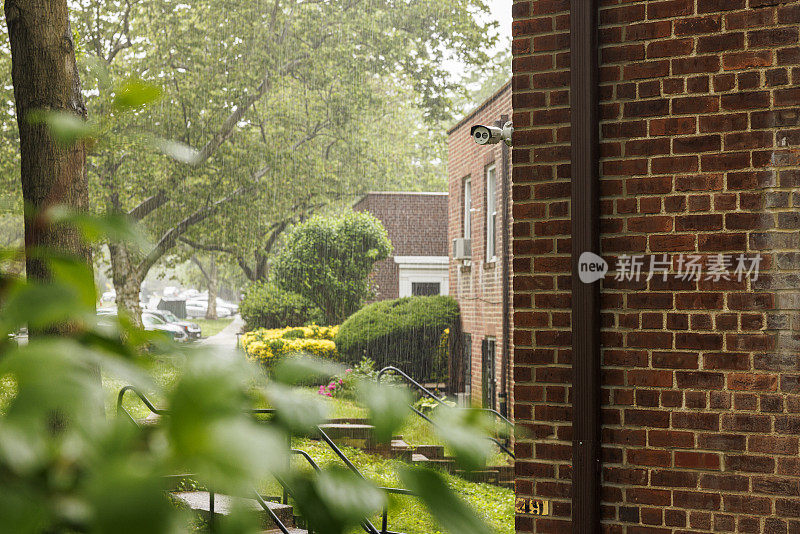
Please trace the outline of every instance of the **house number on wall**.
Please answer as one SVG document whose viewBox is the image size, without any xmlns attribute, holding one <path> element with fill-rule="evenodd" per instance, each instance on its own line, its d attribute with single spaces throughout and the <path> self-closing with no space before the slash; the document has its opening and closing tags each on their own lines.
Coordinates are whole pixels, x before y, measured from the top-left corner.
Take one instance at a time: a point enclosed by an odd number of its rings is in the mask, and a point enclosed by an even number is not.
<svg viewBox="0 0 800 534">
<path fill-rule="evenodd" d="M 517 498 L 515 508 L 516 514 L 540 516 L 546 516 L 550 514 L 550 502 L 548 501 L 539 500 L 528 498 Z"/>
</svg>

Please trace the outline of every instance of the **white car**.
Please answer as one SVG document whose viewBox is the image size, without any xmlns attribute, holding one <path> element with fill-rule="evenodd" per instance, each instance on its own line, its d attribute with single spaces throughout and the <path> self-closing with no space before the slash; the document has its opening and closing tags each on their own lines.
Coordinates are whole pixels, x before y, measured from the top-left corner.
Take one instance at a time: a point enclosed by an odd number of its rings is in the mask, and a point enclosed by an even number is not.
<svg viewBox="0 0 800 534">
<path fill-rule="evenodd" d="M 164 332 L 170 335 L 174 341 L 185 342 L 189 340 L 188 332 L 182 327 L 178 325 L 168 323 L 159 317 L 149 312 L 144 312 L 142 315 L 142 322 L 145 330 L 154 331 L 159 331 Z"/>
<path fill-rule="evenodd" d="M 148 309 L 144 311 L 151 315 L 153 315 L 161 319 L 168 324 L 174 324 L 183 328 L 187 334 L 190 340 L 200 339 L 202 335 L 201 329 L 198 324 L 188 321 L 184 321 L 175 316 L 170 310 Z"/>
</svg>

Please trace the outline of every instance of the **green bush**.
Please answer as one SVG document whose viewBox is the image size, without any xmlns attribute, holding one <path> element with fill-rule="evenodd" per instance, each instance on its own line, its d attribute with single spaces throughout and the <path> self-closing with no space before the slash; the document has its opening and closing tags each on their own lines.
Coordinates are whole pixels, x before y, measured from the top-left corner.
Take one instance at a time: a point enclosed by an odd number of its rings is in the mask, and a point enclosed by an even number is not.
<svg viewBox="0 0 800 534">
<path fill-rule="evenodd" d="M 435 296 L 430 297 L 410 297 L 376 303 L 365 307 L 354 314 L 343 323 L 335 339 L 340 356 L 346 362 L 355 364 L 365 357 L 374 360 L 379 369 L 392 364 L 418 380 L 431 381 L 447 380 L 447 353 L 439 349 L 443 332 L 457 325 L 460 320 L 458 303 L 450 297 Z"/>
<path fill-rule="evenodd" d="M 254 330 L 260 328 L 274 329 L 288 326 L 296 327 L 322 323 L 325 318 L 318 307 L 300 295 L 280 289 L 269 283 L 258 283 L 252 285 L 247 291 L 240 305 L 240 313 L 246 324 L 246 330 Z"/>
<path fill-rule="evenodd" d="M 273 260 L 272 273 L 276 285 L 282 289 L 296 291 L 315 304 L 323 311 L 325 324 L 339 324 L 362 305 L 372 294 L 368 278 L 376 263 L 387 258 L 393 250 L 388 235 L 380 220 L 367 213 L 348 212 L 337 216 L 316 216 L 298 225 L 284 236 L 284 245 Z"/>
</svg>

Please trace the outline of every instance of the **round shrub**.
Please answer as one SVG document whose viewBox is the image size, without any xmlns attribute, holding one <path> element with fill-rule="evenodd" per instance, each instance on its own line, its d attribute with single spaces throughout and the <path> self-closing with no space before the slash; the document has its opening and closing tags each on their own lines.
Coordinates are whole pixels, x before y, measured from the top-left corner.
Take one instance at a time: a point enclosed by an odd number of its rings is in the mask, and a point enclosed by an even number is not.
<svg viewBox="0 0 800 534">
<path fill-rule="evenodd" d="M 444 332 L 460 322 L 459 304 L 453 298 L 442 296 L 428 297 L 409 297 L 372 304 L 355 313 L 342 324 L 335 340 L 341 358 L 348 363 L 355 364 L 365 357 L 375 360 L 378 369 L 392 364 L 418 380 L 429 381 L 447 380 L 447 353 L 440 350 Z"/>
<path fill-rule="evenodd" d="M 240 313 L 246 324 L 246 330 L 252 330 L 262 328 L 274 329 L 288 326 L 294 327 L 323 322 L 323 315 L 318 307 L 300 295 L 280 289 L 273 284 L 264 282 L 251 285 L 248 289 L 240 306 Z"/>
</svg>

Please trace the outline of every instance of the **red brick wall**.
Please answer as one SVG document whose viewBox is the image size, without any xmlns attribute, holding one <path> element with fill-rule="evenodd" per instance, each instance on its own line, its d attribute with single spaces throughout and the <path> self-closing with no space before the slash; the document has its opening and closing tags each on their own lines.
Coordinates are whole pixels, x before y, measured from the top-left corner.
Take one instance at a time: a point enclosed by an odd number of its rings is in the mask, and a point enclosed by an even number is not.
<svg viewBox="0 0 800 534">
<path fill-rule="evenodd" d="M 681 281 L 675 274 L 637 283 L 606 280 L 602 286 L 603 517 L 606 533 L 739 532 L 800 532 L 800 374 L 799 341 L 800 275 L 800 194 L 800 113 L 799 1 L 769 0 L 603 0 L 600 9 L 602 255 L 613 265 L 620 254 L 764 254 L 760 279 L 746 282 Z M 552 500 L 554 515 L 542 519 L 517 516 L 518 532 L 570 532 L 571 427 L 570 379 L 569 58 L 569 2 L 565 0 L 515 0 L 514 11 L 513 71 L 515 136 L 513 184 L 514 207 L 515 413 L 518 423 L 525 421 L 531 438 L 517 442 L 517 493 Z"/>
<path fill-rule="evenodd" d="M 508 84 L 482 106 L 464 118 L 449 132 L 448 143 L 449 218 L 450 268 L 450 294 L 459 301 L 464 332 L 471 334 L 472 399 L 476 404 L 481 402 L 482 355 L 481 342 L 488 337 L 496 340 L 495 371 L 497 395 L 501 393 L 501 371 L 503 334 L 502 327 L 502 273 L 501 252 L 504 248 L 502 238 L 502 145 L 478 146 L 470 136 L 471 127 L 476 124 L 494 125 L 501 115 L 511 115 L 511 88 Z M 486 167 L 492 164 L 496 167 L 496 193 L 494 201 L 497 209 L 496 238 L 497 262 L 486 262 Z M 466 177 L 471 177 L 472 204 L 473 210 L 471 222 L 472 258 L 469 262 L 452 259 L 452 240 L 463 236 L 464 229 L 463 212 L 463 184 Z"/>
<path fill-rule="evenodd" d="M 353 206 L 354 211 L 367 211 L 382 221 L 394 248 L 393 255 L 377 264 L 371 276 L 376 288 L 376 301 L 399 298 L 399 269 L 393 257 L 398 256 L 447 256 L 447 223 L 448 197 L 446 193 L 430 192 L 374 192 L 366 195 Z"/>
</svg>

